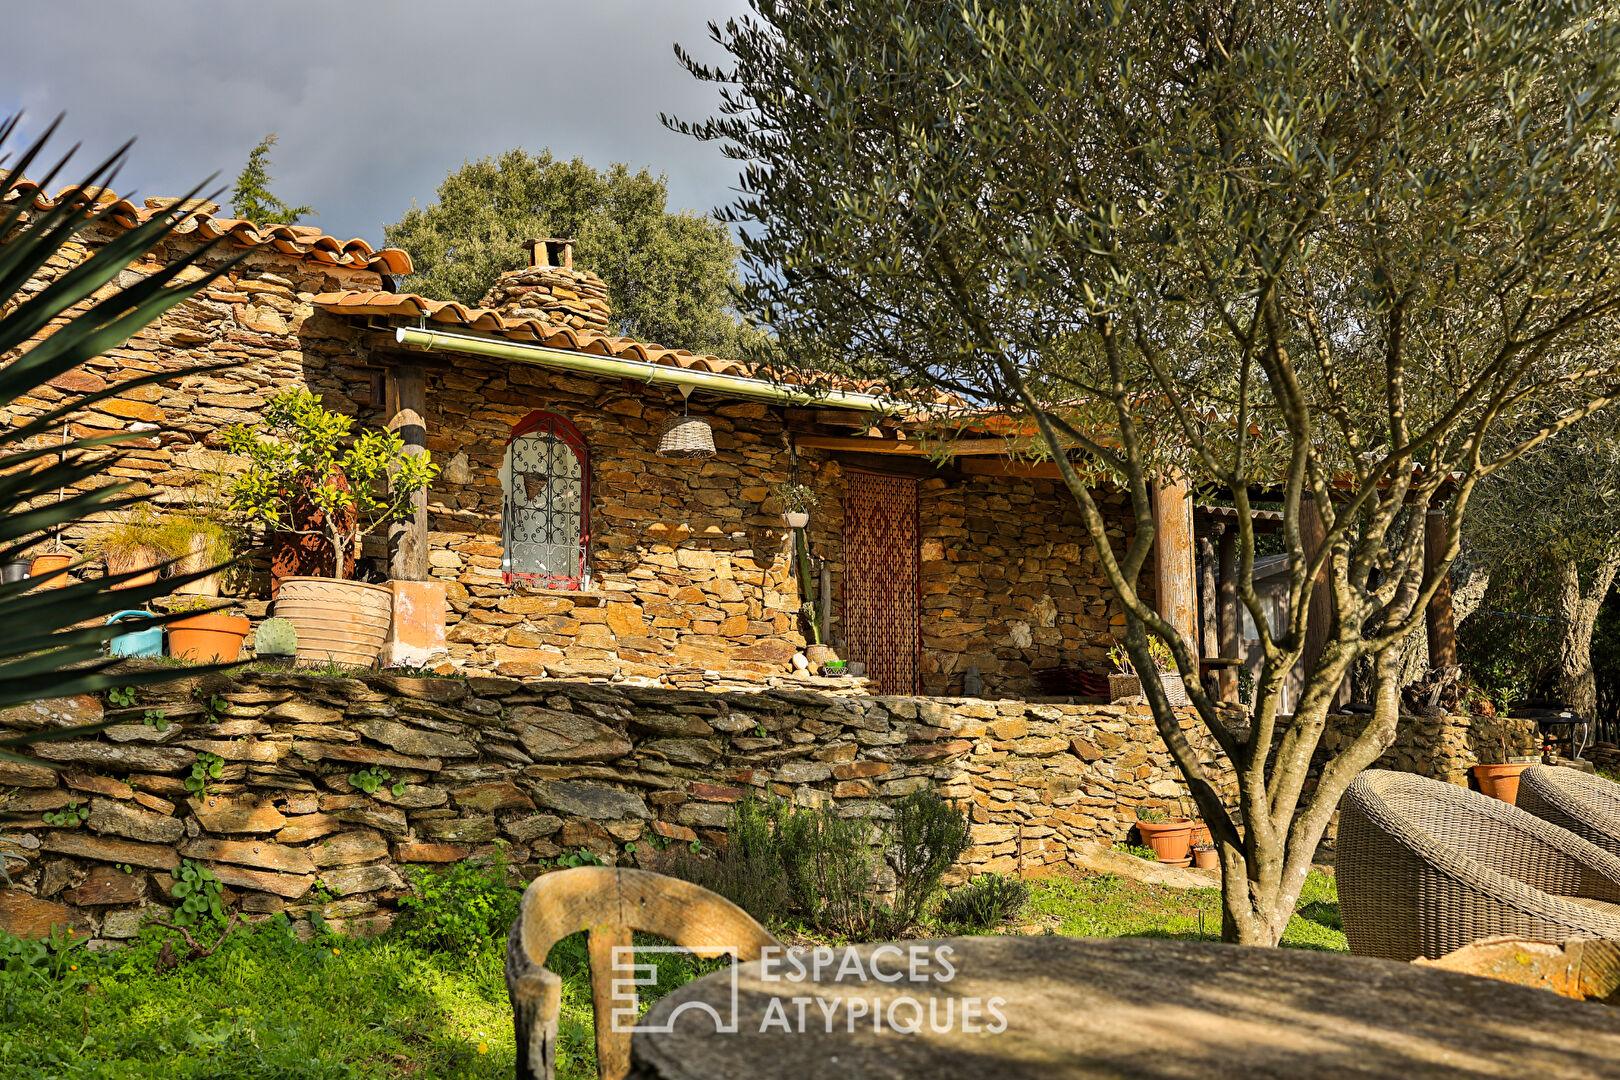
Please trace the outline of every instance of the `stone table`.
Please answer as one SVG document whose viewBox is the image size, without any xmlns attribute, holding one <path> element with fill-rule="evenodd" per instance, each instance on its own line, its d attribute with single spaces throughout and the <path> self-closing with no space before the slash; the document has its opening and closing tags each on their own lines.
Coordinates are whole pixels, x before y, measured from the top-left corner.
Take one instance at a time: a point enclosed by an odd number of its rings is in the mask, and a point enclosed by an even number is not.
<svg viewBox="0 0 1620 1080">
<path fill-rule="evenodd" d="M 888 1080 L 1050 1080 L 1061 1077 L 1191 1080 L 1220 1077 L 1332 1080 L 1343 1077 L 1534 1077 L 1540 1080 L 1620 1076 L 1620 1012 L 1538 990 L 1393 962 L 1287 949 L 1264 949 L 1168 940 L 986 937 L 825 950 L 819 978 L 810 981 L 813 956 L 803 956 L 804 981 L 791 981 L 794 969 L 772 957 L 737 968 L 737 1031 L 722 1033 L 700 1003 L 729 1018 L 733 972 L 719 971 L 673 992 L 648 1011 L 632 1044 L 632 1078 L 639 1080 L 824 1080 L 836 1077 Z M 922 950 L 914 983 L 907 949 Z M 922 1031 L 904 1033 L 911 1021 L 920 1012 Z M 884 1017 L 874 1031 L 874 1006 Z"/>
</svg>

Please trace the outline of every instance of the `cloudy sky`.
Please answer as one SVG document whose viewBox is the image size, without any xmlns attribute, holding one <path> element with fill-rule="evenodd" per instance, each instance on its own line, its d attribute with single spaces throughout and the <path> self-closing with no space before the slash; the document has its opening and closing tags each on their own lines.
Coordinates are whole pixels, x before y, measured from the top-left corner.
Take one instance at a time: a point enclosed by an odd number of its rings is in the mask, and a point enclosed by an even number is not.
<svg viewBox="0 0 1620 1080">
<path fill-rule="evenodd" d="M 304 220 L 338 236 L 380 241 L 383 223 L 396 220 L 414 199 L 427 204 L 445 174 L 463 161 L 517 146 L 583 158 L 599 167 L 618 160 L 668 174 L 672 205 L 706 211 L 727 200 L 738 169 L 714 147 L 667 131 L 659 122 L 660 111 L 697 119 L 712 113 L 716 95 L 681 69 L 671 49 L 676 41 L 709 61 L 724 56 L 708 41 L 707 24 L 743 12 L 746 0 L 271 0 L 65 0 L 8 9 L 0 42 L 0 115 L 23 109 L 34 132 L 59 112 L 67 113 L 62 148 L 80 140 L 86 153 L 109 151 L 131 135 L 139 138 L 116 190 L 141 196 L 179 194 L 213 171 L 231 181 L 251 148 L 268 132 L 277 132 L 272 191 L 290 204 L 312 204 L 321 215 Z"/>
</svg>

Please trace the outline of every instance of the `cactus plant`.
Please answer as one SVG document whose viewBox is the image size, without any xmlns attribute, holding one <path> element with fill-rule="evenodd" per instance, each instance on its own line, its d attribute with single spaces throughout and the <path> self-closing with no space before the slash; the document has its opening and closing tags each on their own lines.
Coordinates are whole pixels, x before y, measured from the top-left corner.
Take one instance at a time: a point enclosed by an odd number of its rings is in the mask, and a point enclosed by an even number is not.
<svg viewBox="0 0 1620 1080">
<path fill-rule="evenodd" d="M 292 622 L 281 618 L 269 618 L 260 623 L 256 631 L 254 645 L 256 655 L 260 657 L 279 656 L 290 657 L 296 655 L 297 643 L 297 634 Z"/>
</svg>

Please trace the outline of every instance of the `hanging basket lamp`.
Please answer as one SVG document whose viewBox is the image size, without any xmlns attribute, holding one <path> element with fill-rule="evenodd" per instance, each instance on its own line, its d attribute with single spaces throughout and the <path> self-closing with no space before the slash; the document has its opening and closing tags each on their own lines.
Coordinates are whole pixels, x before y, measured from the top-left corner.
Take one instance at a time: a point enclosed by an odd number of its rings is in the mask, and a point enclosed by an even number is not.
<svg viewBox="0 0 1620 1080">
<path fill-rule="evenodd" d="M 683 459 L 707 458 L 715 455 L 716 449 L 711 428 L 705 419 L 689 417 L 687 410 L 691 387 L 682 385 L 683 405 L 682 414 L 669 416 L 664 423 L 656 454 L 661 457 Z"/>
</svg>

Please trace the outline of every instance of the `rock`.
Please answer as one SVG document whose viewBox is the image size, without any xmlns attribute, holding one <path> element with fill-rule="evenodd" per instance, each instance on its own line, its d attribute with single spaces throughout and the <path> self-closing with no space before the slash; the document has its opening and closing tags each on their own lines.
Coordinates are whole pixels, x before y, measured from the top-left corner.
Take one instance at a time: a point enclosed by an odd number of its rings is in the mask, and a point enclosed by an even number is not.
<svg viewBox="0 0 1620 1080">
<path fill-rule="evenodd" d="M 678 820 L 685 825 L 707 828 L 725 828 L 730 822 L 730 807 L 725 804 L 701 803 L 690 803 L 680 807 L 677 813 Z"/>
<path fill-rule="evenodd" d="M 109 912 L 103 917 L 100 933 L 100 937 L 118 940 L 130 939 L 137 936 L 143 923 L 150 919 L 163 920 L 169 913 L 165 909 L 157 907 L 145 907 Z"/>
<path fill-rule="evenodd" d="M 409 784 L 397 797 L 389 786 L 380 787 L 372 796 L 377 801 L 409 810 L 433 808 L 445 805 L 449 800 L 449 793 L 440 787 L 415 784 Z"/>
<path fill-rule="evenodd" d="M 407 830 L 407 820 L 403 811 L 376 803 L 368 799 L 363 804 L 338 811 L 337 817 L 343 823 L 363 825 L 380 830 L 390 835 L 404 835 Z"/>
<path fill-rule="evenodd" d="M 178 744 L 195 751 L 211 753 L 227 761 L 246 761 L 273 764 L 282 760 L 290 750 L 286 742 L 273 742 L 244 739 L 218 740 L 201 740 L 185 739 Z"/>
<path fill-rule="evenodd" d="M 221 863 L 212 863 L 211 868 L 220 882 L 233 887 L 259 892 L 267 892 L 290 899 L 298 899 L 308 892 L 314 881 L 314 876 L 300 876 L 257 870 Z"/>
<path fill-rule="evenodd" d="M 384 672 L 364 677 L 367 684 L 403 697 L 434 702 L 440 704 L 452 704 L 464 700 L 469 694 L 467 681 L 458 679 L 422 678 L 401 676 Z"/>
<path fill-rule="evenodd" d="M 321 876 L 322 884 L 338 895 L 346 897 L 387 888 L 402 888 L 404 883 L 391 867 L 383 865 L 349 867 L 325 872 Z"/>
<path fill-rule="evenodd" d="M 315 813 L 285 818 L 286 824 L 275 836 L 277 843 L 290 844 L 301 844 L 330 834 L 341 829 L 341 822 L 333 815 Z"/>
<path fill-rule="evenodd" d="M 1211 889 L 1220 887 L 1219 872 L 1199 870 L 1191 867 L 1179 868 L 1145 860 L 1097 843 L 1083 844 L 1071 854 L 1072 860 L 1078 867 L 1097 873 L 1109 873 L 1146 883 L 1181 889 Z"/>
<path fill-rule="evenodd" d="M 150 747 L 126 744 L 120 745 L 85 741 L 40 742 L 31 748 L 33 755 L 44 760 L 61 763 L 90 765 L 100 769 L 153 772 L 176 772 L 190 767 L 196 758 L 195 752 L 177 747 Z"/>
<path fill-rule="evenodd" d="M 567 781 L 539 781 L 534 784 L 535 801 L 539 806 L 570 815 L 605 821 L 631 817 L 649 821 L 652 815 L 641 797 L 625 790 L 595 784 Z"/>
<path fill-rule="evenodd" d="M 439 820 L 422 823 L 421 831 L 436 841 L 472 844 L 492 842 L 498 834 L 497 826 L 494 817 Z"/>
<path fill-rule="evenodd" d="M 56 771 L 46 767 L 27 763 L 10 761 L 0 761 L 0 787 L 50 788 L 57 786 L 58 779 Z"/>
<path fill-rule="evenodd" d="M 832 775 L 832 766 L 819 762 L 798 760 L 785 762 L 776 770 L 775 777 L 780 782 L 792 784 L 820 782 L 829 779 Z"/>
<path fill-rule="evenodd" d="M 0 727 L 31 731 L 94 724 L 103 721 L 103 707 L 99 699 L 90 695 L 40 699 L 0 710 Z"/>
<path fill-rule="evenodd" d="M 199 838 L 190 840 L 180 846 L 180 852 L 184 857 L 214 862 L 226 862 L 295 874 L 307 874 L 315 872 L 316 864 L 306 850 L 287 846 L 265 840 L 247 841 L 234 841 Z"/>
<path fill-rule="evenodd" d="M 366 720 L 353 725 L 356 729 L 375 741 L 383 744 L 400 753 L 422 758 L 465 757 L 476 757 L 478 752 L 476 745 L 466 740 L 426 731 L 401 723 L 384 720 Z"/>
<path fill-rule="evenodd" d="M 628 755 L 632 748 L 630 741 L 621 731 L 587 717 L 537 707 L 526 706 L 513 709 L 509 727 L 519 738 L 526 751 L 535 758 L 558 761 L 611 760 Z"/>
<path fill-rule="evenodd" d="M 263 715 L 266 721 L 288 721 L 306 724 L 317 724 L 339 726 L 343 724 L 343 714 L 338 710 L 306 701 L 294 699 L 272 707 Z"/>
<path fill-rule="evenodd" d="M 168 871 L 178 867 L 180 858 L 173 848 L 168 846 L 102 837 L 82 830 L 50 830 L 41 838 L 41 846 L 47 851 L 115 864 L 126 864 Z"/>
<path fill-rule="evenodd" d="M 107 866 L 93 866 L 82 884 L 63 893 L 64 899 L 75 906 L 79 907 L 137 903 L 144 898 L 146 890 L 146 875 L 142 873 L 127 873 L 115 867 Z"/>
<path fill-rule="evenodd" d="M 352 831 L 338 834 L 311 846 L 309 850 L 315 866 L 324 869 L 379 861 L 387 858 L 389 853 L 388 844 L 381 834 L 374 831 Z"/>
<path fill-rule="evenodd" d="M 513 784 L 504 780 L 477 785 L 453 792 L 452 797 L 458 807 L 488 813 L 504 810 L 522 809 L 534 810 L 533 801 Z"/>
<path fill-rule="evenodd" d="M 509 837 L 519 842 L 528 842 L 537 838 L 555 833 L 562 825 L 561 819 L 553 815 L 543 814 L 535 814 L 507 822 L 501 827 Z"/>
<path fill-rule="evenodd" d="M 68 786 L 76 790 L 87 791 L 117 799 L 125 800 L 133 798 L 134 790 L 129 784 L 111 778 L 71 773 L 65 773 L 63 779 Z"/>
<path fill-rule="evenodd" d="M 658 835 L 667 839 L 689 843 L 697 839 L 697 834 L 689 828 L 656 819 L 651 825 L 653 832 Z"/>
<path fill-rule="evenodd" d="M 88 930 L 88 920 L 65 905 L 39 899 L 17 889 L 0 889 L 0 929 L 18 937 L 35 939 L 49 937 L 53 926 L 72 927 L 77 930 Z"/>
<path fill-rule="evenodd" d="M 183 823 L 178 819 L 139 809 L 134 806 L 98 796 L 91 801 L 89 817 L 86 822 L 87 827 L 98 833 L 111 834 L 149 843 L 172 844 L 179 840 L 185 832 Z"/>
<path fill-rule="evenodd" d="M 189 803 L 203 830 L 214 833 L 259 833 L 278 831 L 288 820 L 267 801 L 255 801 L 250 797 L 232 798 L 222 795 L 203 797 L 192 797 Z"/>
<path fill-rule="evenodd" d="M 393 769 L 407 769 L 430 772 L 439 772 L 443 762 L 434 758 L 416 758 L 359 746 L 342 746 L 324 743 L 299 741 L 293 743 L 293 752 L 307 761 L 335 760 L 358 765 L 377 765 Z"/>
<path fill-rule="evenodd" d="M 447 844 L 409 843 L 396 844 L 394 855 L 396 861 L 404 863 L 448 863 L 461 861 L 470 854 L 470 848 Z"/>
<path fill-rule="evenodd" d="M 694 739 L 660 739 L 648 741 L 641 748 L 643 752 L 661 757 L 674 764 L 703 768 L 713 763 L 720 754 L 719 748 L 715 743 Z"/>
</svg>

